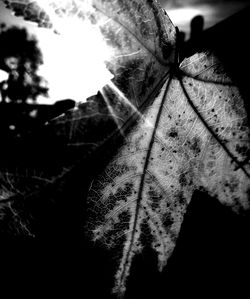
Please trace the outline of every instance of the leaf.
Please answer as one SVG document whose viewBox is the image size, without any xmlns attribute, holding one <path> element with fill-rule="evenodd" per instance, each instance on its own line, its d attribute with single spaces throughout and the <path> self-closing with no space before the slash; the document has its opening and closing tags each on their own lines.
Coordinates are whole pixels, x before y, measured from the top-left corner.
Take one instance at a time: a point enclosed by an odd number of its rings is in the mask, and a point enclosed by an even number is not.
<svg viewBox="0 0 250 299">
<path fill-rule="evenodd" d="M 35 22 L 44 27 L 48 27 L 60 34 L 61 28 L 58 24 L 58 18 L 66 24 L 74 20 L 81 21 L 84 28 L 86 20 L 99 29 L 110 50 L 110 58 L 105 64 L 115 77 L 111 83 L 104 87 L 104 91 L 95 95 L 85 103 L 52 120 L 32 136 L 27 136 L 15 145 L 6 143 L 1 150 L 4 158 L 1 162 L 1 180 L 4 191 L 1 196 L 1 203 L 6 209 L 12 207 L 15 202 L 24 202 L 22 209 L 26 206 L 25 202 L 30 201 L 45 189 L 49 189 L 70 176 L 71 170 L 84 161 L 89 160 L 94 153 L 113 136 L 124 127 L 129 127 L 132 122 L 138 115 L 138 111 L 143 109 L 152 101 L 164 82 L 174 58 L 175 30 L 171 22 L 158 5 L 151 1 L 100 1 L 46 1 L 48 2 L 23 0 L 16 1 L 8 0 L 6 5 L 18 15 L 23 16 L 26 20 Z M 40 157 L 33 154 L 41 153 Z"/>
<path fill-rule="evenodd" d="M 77 164 L 82 154 L 86 162 L 91 154 L 114 135 L 113 123 L 108 132 L 102 131 L 93 142 L 92 128 L 96 132 L 105 126 L 100 111 L 105 111 L 103 119 L 110 121 L 112 115 L 120 129 L 130 127 L 133 115 L 140 116 L 138 123 L 127 135 L 125 143 L 103 173 L 92 182 L 89 192 L 88 203 L 88 229 L 94 241 L 100 241 L 113 250 L 118 262 L 114 292 L 123 295 L 126 288 L 126 282 L 134 256 L 140 252 L 147 242 L 158 254 L 159 270 L 164 267 L 174 248 L 185 212 L 195 190 L 203 190 L 238 211 L 248 209 L 249 179 L 249 165 L 248 161 L 249 137 L 246 115 L 239 92 L 214 56 L 208 53 L 196 55 L 184 61 L 178 71 L 174 65 L 175 47 L 175 30 L 173 25 L 154 1 L 92 1 L 86 10 L 82 5 L 83 1 L 47 1 L 51 16 L 46 9 L 32 8 L 36 1 L 9 1 L 9 6 L 27 19 L 37 22 L 41 26 L 50 27 L 60 34 L 60 28 L 52 21 L 58 17 L 68 21 L 75 17 L 82 20 L 90 20 L 94 27 L 97 23 L 108 45 L 112 50 L 111 59 L 105 63 L 114 76 L 113 84 L 105 87 L 109 110 L 90 109 L 93 103 L 100 107 L 99 96 L 95 96 L 91 106 L 89 103 L 50 122 L 47 132 L 58 139 L 63 150 L 57 165 L 55 155 L 49 161 L 52 177 L 56 179 L 61 177 L 65 166 L 69 169 Z M 20 227 L 25 231 L 30 230 L 18 219 Z M 10 195 L 3 190 L 1 194 L 5 201 Z M 16 186 L 11 190 L 8 184 L 7 191 L 16 193 Z M 17 219 L 19 215 L 11 206 L 11 210 Z M 16 179 L 10 184 L 15 184 L 20 178 L 16 172 Z M 27 185 L 27 180 L 17 184 L 23 186 Z M 166 82 L 159 95 L 155 98 L 164 82 Z M 29 170 L 37 164 L 32 162 Z M 98 111 L 96 120 L 94 111 Z"/>
<path fill-rule="evenodd" d="M 100 241 L 108 247 L 113 249 L 118 263 L 115 279 L 114 292 L 123 296 L 126 289 L 126 282 L 134 256 L 142 251 L 144 245 L 150 245 L 158 254 L 158 264 L 160 271 L 166 264 L 168 259 L 173 251 L 181 226 L 185 212 L 195 190 L 201 190 L 217 197 L 219 201 L 237 211 L 249 209 L 250 173 L 250 166 L 248 160 L 250 135 L 243 101 L 238 90 L 228 76 L 220 63 L 213 54 L 208 52 L 195 55 L 183 61 L 180 67 L 180 71 L 174 73 L 166 82 L 159 95 L 127 137 L 125 143 L 119 151 L 117 155 L 100 176 L 93 182 L 89 191 L 89 227 L 94 241 Z"/>
</svg>

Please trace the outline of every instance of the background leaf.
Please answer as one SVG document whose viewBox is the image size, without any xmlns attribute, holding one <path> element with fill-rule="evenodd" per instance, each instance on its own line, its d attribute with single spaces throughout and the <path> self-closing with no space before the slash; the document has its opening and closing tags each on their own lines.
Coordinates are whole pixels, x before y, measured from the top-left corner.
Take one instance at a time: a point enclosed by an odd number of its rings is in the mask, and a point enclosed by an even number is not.
<svg viewBox="0 0 250 299">
<path fill-rule="evenodd" d="M 77 1 L 73 0 L 65 1 L 46 1 L 46 5 L 39 1 L 21 0 L 18 1 L 8 0 L 4 2 L 17 14 L 23 15 L 26 20 L 32 21 L 37 23 L 41 26 L 49 26 L 60 34 L 62 29 L 58 23 L 58 19 L 64 22 L 74 21 L 76 19 L 81 22 L 83 27 L 86 20 L 90 21 L 92 25 L 99 28 L 106 42 L 111 48 L 111 58 L 106 62 L 108 68 L 114 76 L 114 82 L 117 87 L 136 107 L 140 107 L 154 91 L 155 87 L 162 82 L 173 60 L 173 51 L 175 44 L 175 29 L 169 18 L 165 15 L 163 11 L 155 1 L 104 1 L 100 0 L 86 1 Z M 116 113 L 120 112 L 117 108 Z"/>
<path fill-rule="evenodd" d="M 93 96 L 86 102 L 50 121 L 31 134 L 24 135 L 20 140 L 6 140 L 1 150 L 2 155 L 1 166 L 1 179 L 3 191 L 1 197 L 1 203 L 5 213 L 2 213 L 2 222 L 6 223 L 6 211 L 13 211 L 13 203 L 25 203 L 15 207 L 13 215 L 19 214 L 18 219 L 25 224 L 28 211 L 22 218 L 19 209 L 24 209 L 36 198 L 46 190 L 57 190 L 70 175 L 72 169 L 77 168 L 77 165 L 84 165 L 86 160 L 91 158 L 97 149 L 113 136 L 117 135 L 119 140 L 119 130 L 123 127 L 129 127 L 132 119 L 138 117 L 138 109 L 143 110 L 154 98 L 160 87 L 164 82 L 173 60 L 175 37 L 174 27 L 168 18 L 155 2 L 133 1 L 126 3 L 119 1 L 93 1 L 89 2 L 75 1 L 51 1 L 44 3 L 40 1 L 5 1 L 10 9 L 27 20 L 35 22 L 44 27 L 48 27 L 60 34 L 60 26 L 58 27 L 58 17 L 66 23 L 76 19 L 81 21 L 83 27 L 87 19 L 92 25 L 98 27 L 111 52 L 110 60 L 105 63 L 114 76 L 113 82 L 104 87 L 104 92 Z M 11 225 L 13 229 L 21 233 L 17 225 Z M 24 227 L 23 234 L 27 232 L 28 228 Z M 7 219 L 15 219 L 14 216 Z M 29 228 L 30 234 L 34 234 Z M 30 222 L 27 226 L 32 226 Z"/>
</svg>

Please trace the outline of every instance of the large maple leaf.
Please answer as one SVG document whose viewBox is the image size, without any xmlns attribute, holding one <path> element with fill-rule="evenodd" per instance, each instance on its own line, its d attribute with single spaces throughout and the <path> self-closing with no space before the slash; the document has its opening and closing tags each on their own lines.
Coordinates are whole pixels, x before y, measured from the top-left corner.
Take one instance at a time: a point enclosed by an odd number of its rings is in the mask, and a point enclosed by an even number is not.
<svg viewBox="0 0 250 299">
<path fill-rule="evenodd" d="M 120 125 L 127 133 L 123 145 L 104 171 L 93 180 L 89 189 L 88 200 L 88 221 L 86 228 L 94 241 L 100 241 L 113 251 L 118 263 L 114 291 L 122 296 L 126 288 L 126 282 L 134 256 L 143 250 L 145 235 L 152 248 L 157 252 L 160 271 L 165 266 L 169 257 L 173 251 L 181 226 L 185 212 L 195 190 L 203 190 L 238 212 L 249 208 L 250 166 L 248 162 L 249 140 L 249 131 L 244 103 L 237 88 L 227 74 L 219 60 L 210 52 L 197 54 L 185 60 L 179 65 L 175 59 L 175 33 L 174 26 L 154 1 L 93 1 L 89 15 L 93 21 L 106 19 L 101 31 L 115 52 L 107 66 L 115 76 L 113 82 L 122 95 L 113 91 L 108 94 L 110 104 Z M 87 124 L 84 119 L 95 120 L 95 113 L 90 117 L 81 111 L 76 111 L 51 123 L 52 128 L 62 137 L 67 148 L 75 144 L 79 153 L 86 157 L 86 129 L 81 128 Z M 56 13 L 63 18 L 70 17 L 74 5 L 79 8 L 84 1 L 48 1 L 52 8 L 56 7 Z M 33 1 L 9 1 L 10 7 L 22 14 Z M 29 19 L 39 20 L 46 18 L 46 22 L 39 22 L 40 26 L 52 23 L 51 15 L 46 16 L 32 8 Z M 98 146 L 112 137 L 113 128 L 108 134 L 93 143 Z M 133 115 L 139 116 L 137 123 L 132 127 L 130 121 Z M 70 158 L 68 163 L 77 163 Z M 160 88 L 164 80 L 164 86 Z"/>
<path fill-rule="evenodd" d="M 158 254 L 159 270 L 164 267 L 174 248 L 181 226 L 185 212 L 195 190 L 203 190 L 216 197 L 223 203 L 238 211 L 249 208 L 250 172 L 250 166 L 247 162 L 247 153 L 249 149 L 249 131 L 243 103 L 238 90 L 226 74 L 218 60 L 210 53 L 202 53 L 185 60 L 180 67 L 180 71 L 167 80 L 159 95 L 145 113 L 140 121 L 126 138 L 126 142 L 117 155 L 101 176 L 93 182 L 89 192 L 90 222 L 94 240 L 100 240 L 110 248 L 122 247 L 116 278 L 115 292 L 121 293 L 125 292 L 125 284 L 134 255 L 142 251 L 144 233 L 148 234 L 151 245 Z"/>
</svg>

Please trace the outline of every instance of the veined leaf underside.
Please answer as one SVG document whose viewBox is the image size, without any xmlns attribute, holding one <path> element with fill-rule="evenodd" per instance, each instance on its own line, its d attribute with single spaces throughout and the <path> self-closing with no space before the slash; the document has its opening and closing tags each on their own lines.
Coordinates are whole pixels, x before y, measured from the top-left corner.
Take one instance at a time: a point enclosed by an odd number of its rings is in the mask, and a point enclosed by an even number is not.
<svg viewBox="0 0 250 299">
<path fill-rule="evenodd" d="M 228 155 L 231 159 L 233 161 L 231 162 L 236 164 L 235 169 L 237 169 L 241 168 L 241 169 L 249 179 L 250 175 L 244 166 L 248 161 L 250 156 L 246 156 L 244 160 L 240 161 L 233 155 L 227 147 L 226 143 L 218 137 L 217 133 L 212 129 L 203 117 L 203 116 L 196 107 L 192 101 L 184 85 L 182 76 L 186 76 L 202 82 L 205 83 L 209 83 L 222 85 L 229 86 L 233 87 L 234 86 L 231 81 L 225 82 L 218 82 L 214 81 L 210 82 L 207 80 L 201 79 L 198 77 L 208 70 L 204 70 L 200 72 L 200 73 L 193 76 L 192 75 L 186 74 L 183 72 L 179 72 L 177 73 L 177 77 L 180 83 L 180 85 L 189 104 L 194 111 L 197 115 L 202 123 L 212 136 L 219 144 Z M 213 65 L 212 64 L 211 68 L 215 66 Z M 191 83 L 188 84 L 191 86 Z"/>
<path fill-rule="evenodd" d="M 89 229 L 92 233 L 93 239 L 102 241 L 108 248 L 114 248 L 114 252 L 121 248 L 114 292 L 124 294 L 126 287 L 126 281 L 133 257 L 143 249 L 143 235 L 147 232 L 149 242 L 158 254 L 159 270 L 165 265 L 174 248 L 185 212 L 195 190 L 205 190 L 211 195 L 216 197 L 223 203 L 230 206 L 236 211 L 249 208 L 249 178 L 250 168 L 248 162 L 243 166 L 239 164 L 247 160 L 249 149 L 249 132 L 244 104 L 238 90 L 226 74 L 218 60 L 210 53 L 202 53 L 185 60 L 180 67 L 181 73 L 169 78 L 156 100 L 148 109 L 138 124 L 128 136 L 125 143 L 115 158 L 108 166 L 104 173 L 92 183 L 89 193 Z"/>
</svg>

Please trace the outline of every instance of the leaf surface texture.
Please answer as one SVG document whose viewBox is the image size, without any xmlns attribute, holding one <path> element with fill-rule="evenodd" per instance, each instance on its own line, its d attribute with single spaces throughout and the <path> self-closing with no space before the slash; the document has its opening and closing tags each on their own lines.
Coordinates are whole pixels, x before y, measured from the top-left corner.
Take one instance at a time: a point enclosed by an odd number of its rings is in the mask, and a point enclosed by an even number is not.
<svg viewBox="0 0 250 299">
<path fill-rule="evenodd" d="M 115 292 L 124 293 L 126 281 L 134 255 L 140 252 L 145 244 L 145 236 L 152 247 L 158 254 L 158 262 L 160 270 L 164 267 L 175 246 L 185 212 L 195 190 L 202 190 L 207 192 L 236 211 L 244 210 L 249 208 L 249 165 L 246 161 L 249 148 L 249 133 L 244 105 L 238 90 L 227 75 L 218 60 L 210 53 L 201 53 L 185 60 L 180 67 L 181 75 L 171 77 L 166 82 L 159 95 L 132 131 L 127 137 L 126 142 L 118 154 L 99 178 L 93 182 L 89 193 L 90 217 L 89 221 L 91 225 L 93 239 L 102 241 L 108 247 L 121 250 L 118 260 L 119 264 L 116 276 Z M 191 99 L 195 109 L 190 105 L 189 99 Z"/>
</svg>

